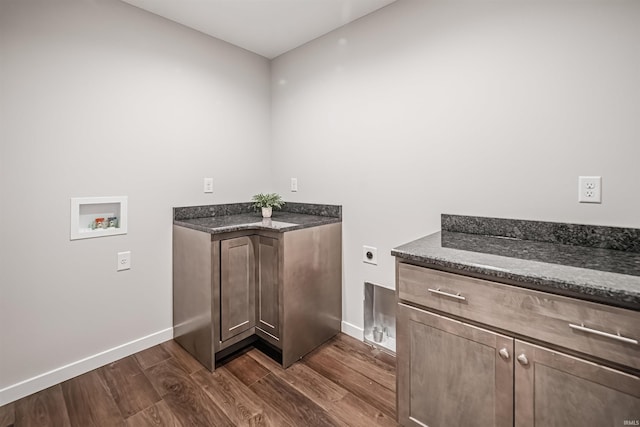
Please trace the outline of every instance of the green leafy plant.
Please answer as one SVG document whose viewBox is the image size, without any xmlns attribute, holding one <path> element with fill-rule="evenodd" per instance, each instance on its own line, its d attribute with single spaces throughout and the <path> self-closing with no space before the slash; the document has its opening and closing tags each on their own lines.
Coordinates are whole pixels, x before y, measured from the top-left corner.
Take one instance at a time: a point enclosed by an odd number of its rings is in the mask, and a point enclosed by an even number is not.
<svg viewBox="0 0 640 427">
<path fill-rule="evenodd" d="M 253 196 L 252 200 L 254 208 L 258 209 L 271 207 L 279 209 L 285 204 L 281 196 L 275 193 L 271 193 L 265 194 L 260 193 Z"/>
</svg>

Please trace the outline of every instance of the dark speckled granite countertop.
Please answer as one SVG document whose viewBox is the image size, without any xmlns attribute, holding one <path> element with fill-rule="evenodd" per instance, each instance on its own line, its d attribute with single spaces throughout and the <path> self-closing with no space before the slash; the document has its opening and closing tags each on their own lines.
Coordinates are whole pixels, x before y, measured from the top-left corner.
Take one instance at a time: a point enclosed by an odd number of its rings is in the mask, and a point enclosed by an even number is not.
<svg viewBox="0 0 640 427">
<path fill-rule="evenodd" d="M 336 205 L 328 205 L 293 203 L 286 203 L 282 211 L 273 211 L 272 218 L 268 219 L 262 218 L 261 214 L 253 210 L 250 203 L 237 203 L 232 204 L 174 208 L 174 224 L 204 232 L 215 234 L 246 230 L 266 230 L 284 232 L 327 224 L 341 222 L 341 207 Z"/>
<path fill-rule="evenodd" d="M 505 220 L 490 218 L 468 217 L 443 215 L 442 231 L 392 249 L 392 255 L 402 259 L 497 281 L 640 311 L 640 253 L 638 249 L 638 229 L 617 228 L 516 220 Z M 582 233 L 571 234 L 570 229 L 578 229 Z"/>
</svg>

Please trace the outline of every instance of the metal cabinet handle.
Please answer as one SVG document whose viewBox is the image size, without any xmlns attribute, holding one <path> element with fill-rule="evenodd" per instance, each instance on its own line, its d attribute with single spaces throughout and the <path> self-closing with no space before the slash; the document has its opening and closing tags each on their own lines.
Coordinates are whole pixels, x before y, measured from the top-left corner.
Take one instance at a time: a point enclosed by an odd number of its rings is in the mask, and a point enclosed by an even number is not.
<svg viewBox="0 0 640 427">
<path fill-rule="evenodd" d="M 508 360 L 509 358 L 509 353 L 507 349 L 505 348 L 503 348 L 499 350 L 499 354 L 504 360 Z"/>
<path fill-rule="evenodd" d="M 597 335 L 628 343 L 634 344 L 638 345 L 638 340 L 621 336 L 618 332 L 618 335 L 605 332 L 590 328 L 584 326 L 584 324 L 579 325 L 573 324 L 569 324 L 569 327 L 580 331 Z"/>
<path fill-rule="evenodd" d="M 440 290 L 440 288 L 434 289 L 428 288 L 427 290 L 432 293 L 460 300 L 465 301 L 466 299 L 465 297 L 460 295 L 460 293 L 454 294 L 446 292 Z"/>
<path fill-rule="evenodd" d="M 529 363 L 528 359 L 524 353 L 523 353 L 517 356 L 517 361 L 523 365 L 528 365 Z"/>
</svg>

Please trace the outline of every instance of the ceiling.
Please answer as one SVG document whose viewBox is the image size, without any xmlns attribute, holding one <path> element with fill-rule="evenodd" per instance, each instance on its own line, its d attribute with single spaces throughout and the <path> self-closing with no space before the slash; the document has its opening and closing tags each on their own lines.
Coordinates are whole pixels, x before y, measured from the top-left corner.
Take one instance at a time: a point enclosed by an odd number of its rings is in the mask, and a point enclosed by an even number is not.
<svg viewBox="0 0 640 427">
<path fill-rule="evenodd" d="M 279 55 L 385 6 L 397 0 L 123 0 L 125 2 L 243 48 L 271 59 Z"/>
</svg>

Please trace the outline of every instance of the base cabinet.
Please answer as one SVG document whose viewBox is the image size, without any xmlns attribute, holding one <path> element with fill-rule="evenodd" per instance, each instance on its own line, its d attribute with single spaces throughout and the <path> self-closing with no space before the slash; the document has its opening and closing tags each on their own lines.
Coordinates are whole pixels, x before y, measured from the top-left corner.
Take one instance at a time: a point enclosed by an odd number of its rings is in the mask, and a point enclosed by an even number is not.
<svg viewBox="0 0 640 427">
<path fill-rule="evenodd" d="M 640 418 L 640 381 L 638 377 L 591 362 L 519 340 L 407 305 L 399 304 L 397 337 L 398 355 L 398 422 L 404 426 L 441 427 L 456 425 L 486 426 L 549 427 L 617 426 L 632 425 Z"/>
<path fill-rule="evenodd" d="M 513 347 L 513 339 L 502 335 L 441 316 L 400 304 L 397 313 L 397 348 L 405 350 L 397 352 L 398 404 L 398 421 L 405 426 L 427 426 L 431 427 L 464 426 L 508 427 L 513 425 L 513 359 L 511 355 Z"/>
<path fill-rule="evenodd" d="M 407 267 L 403 265 L 398 274 L 399 299 L 397 315 L 397 411 L 399 423 L 404 426 L 441 427 L 451 426 L 588 427 L 640 425 L 640 379 L 635 368 L 637 361 L 629 355 L 636 354 L 638 345 L 612 337 L 593 336 L 568 327 L 544 333 L 553 337 L 566 335 L 566 340 L 552 339 L 545 345 L 529 343 L 521 332 L 551 324 L 545 317 L 558 316 L 558 298 L 519 288 L 511 295 L 509 288 L 492 289 L 490 283 L 416 266 Z M 611 316 L 600 316 L 602 324 L 596 326 L 602 330 L 614 320 L 630 319 L 619 323 L 625 337 L 637 338 L 640 334 L 639 313 L 619 309 Z M 599 307 L 572 299 L 574 311 L 559 315 L 576 317 L 577 324 L 584 318 L 592 319 Z M 626 365 L 607 364 L 608 360 L 597 363 L 589 359 L 588 353 L 577 351 L 589 347 L 596 354 L 613 354 L 614 360 L 629 361 Z M 526 301 L 512 312 L 509 307 L 515 301 Z M 503 303 L 488 305 L 480 303 L 481 298 Z M 617 354 L 607 350 L 617 344 Z M 438 290 L 430 293 L 423 292 L 423 288 Z M 506 330 L 503 325 L 511 325 L 512 330 Z M 491 315 L 498 319 L 492 324 Z M 461 312 L 469 318 L 460 318 Z"/>
<path fill-rule="evenodd" d="M 259 338 L 281 353 L 283 367 L 287 367 L 318 346 L 340 332 L 342 304 L 342 256 L 341 223 L 334 223 L 280 233 L 269 231 L 235 232 L 212 234 L 174 225 L 173 234 L 173 301 L 174 339 L 208 369 L 215 370 L 215 361 Z"/>
</svg>

